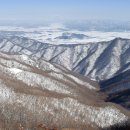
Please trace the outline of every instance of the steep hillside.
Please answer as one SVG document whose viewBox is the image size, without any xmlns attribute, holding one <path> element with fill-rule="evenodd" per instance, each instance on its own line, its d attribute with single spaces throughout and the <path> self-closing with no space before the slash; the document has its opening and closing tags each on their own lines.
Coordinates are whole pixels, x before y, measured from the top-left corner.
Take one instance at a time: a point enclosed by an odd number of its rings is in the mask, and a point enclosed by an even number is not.
<svg viewBox="0 0 130 130">
<path fill-rule="evenodd" d="M 109 101 L 117 103 L 123 105 L 121 106 L 128 108 L 126 109 L 130 109 L 130 70 L 128 70 L 108 80 L 104 81 L 103 81 L 99 84 L 101 84 L 102 91 L 107 93 L 108 95 L 107 101 Z"/>
<path fill-rule="evenodd" d="M 53 63 L 55 63 L 65 67 L 72 71 L 77 72 L 83 75 L 87 76 L 92 79 L 101 80 L 108 79 L 119 73 L 124 71 L 130 68 L 129 63 L 130 65 L 130 40 L 126 39 L 117 38 L 111 41 L 106 42 L 92 43 L 83 44 L 55 45 L 44 43 L 39 42 L 34 40 L 22 37 L 12 37 L 10 36 L 7 38 L 0 37 L 0 51 L 2 52 L 6 52 L 14 54 L 14 53 L 18 53 L 23 54 L 34 57 L 38 57 L 40 59 L 44 59 Z"/>
<path fill-rule="evenodd" d="M 38 124 L 55 125 L 60 129 L 65 128 L 73 128 L 81 130 L 90 129 L 97 130 L 95 129 L 109 127 L 118 124 L 123 124 L 128 121 L 129 117 L 129 113 L 121 107 L 117 105 L 110 103 L 105 103 L 104 99 L 102 94 L 98 93 L 98 87 L 95 82 L 87 80 L 87 83 L 82 76 L 75 76 L 75 74 L 66 69 L 61 67 L 55 66 L 46 61 L 35 58 L 30 58 L 24 55 L 11 55 L 0 53 L 0 128 L 5 128 L 11 130 L 18 130 L 18 124 L 21 124 L 26 130 L 29 129 L 33 130 L 39 125 Z"/>
</svg>

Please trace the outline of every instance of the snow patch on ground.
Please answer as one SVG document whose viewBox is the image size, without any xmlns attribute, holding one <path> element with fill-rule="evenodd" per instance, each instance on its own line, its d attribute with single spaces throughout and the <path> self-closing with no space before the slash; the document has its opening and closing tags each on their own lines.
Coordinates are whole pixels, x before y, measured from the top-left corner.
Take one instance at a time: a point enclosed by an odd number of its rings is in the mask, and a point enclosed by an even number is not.
<svg viewBox="0 0 130 130">
<path fill-rule="evenodd" d="M 88 83 L 81 80 L 76 77 L 75 77 L 72 75 L 68 75 L 70 74 L 66 75 L 71 78 L 77 83 L 85 86 L 90 89 L 97 89 Z"/>
<path fill-rule="evenodd" d="M 9 71 L 14 74 L 18 74 L 22 72 L 23 72 L 23 70 L 16 68 L 9 68 Z"/>
<path fill-rule="evenodd" d="M 25 61 L 29 60 L 28 59 L 28 56 L 24 55 L 21 55 L 21 58 Z"/>
</svg>

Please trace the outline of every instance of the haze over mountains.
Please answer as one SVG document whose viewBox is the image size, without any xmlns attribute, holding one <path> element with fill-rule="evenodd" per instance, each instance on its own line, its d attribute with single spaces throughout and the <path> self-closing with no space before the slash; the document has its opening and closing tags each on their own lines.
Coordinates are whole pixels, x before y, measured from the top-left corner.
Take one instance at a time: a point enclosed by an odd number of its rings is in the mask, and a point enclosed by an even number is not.
<svg viewBox="0 0 130 130">
<path fill-rule="evenodd" d="M 58 128 L 72 128 L 80 130 L 87 130 L 105 129 L 115 125 L 124 125 L 129 122 L 130 115 L 129 108 L 130 108 L 129 101 L 129 93 L 130 89 L 129 84 L 130 58 L 130 42 L 129 38 L 130 34 L 129 32 L 110 32 L 92 31 L 86 32 L 84 31 L 70 30 L 61 26 L 62 27 L 47 27 L 39 28 L 9 27 L 0 27 L 0 91 L 1 114 L 0 121 L 0 128 L 7 126 L 10 130 L 14 130 L 15 126 L 19 123 L 23 125 L 25 129 L 29 129 L 31 130 L 38 126 L 36 124 L 45 123 L 48 127 L 50 124 L 54 125 L 56 124 Z"/>
<path fill-rule="evenodd" d="M 78 30 L 75 28 L 69 29 L 72 27 L 67 27 L 62 24 L 53 24 L 49 26 L 39 26 L 26 27 L 20 26 L 0 26 L 0 34 L 6 36 L 10 35 L 13 36 L 19 36 L 28 37 L 28 38 L 36 40 L 41 42 L 48 43 L 56 45 L 63 44 L 85 44 L 90 42 L 94 42 L 109 41 L 114 39 L 115 38 L 119 37 L 123 38 L 127 38 L 127 40 L 130 36 L 130 30 L 125 30 L 125 29 L 121 31 L 116 30 L 112 29 L 109 31 L 95 29 L 91 30 L 84 27 L 85 30 L 80 29 Z M 65 35 L 67 35 L 67 37 L 69 36 L 69 38 L 66 38 L 62 37 Z M 103 27 L 106 26 L 108 27 L 108 23 L 107 25 L 102 25 Z M 74 35 L 75 36 L 70 36 L 72 35 Z M 93 27 L 91 26 L 90 26 L 91 28 Z M 118 27 L 117 27 L 115 28 L 120 28 Z M 80 34 L 80 38 L 79 36 Z M 82 34 L 82 38 L 81 36 Z"/>
</svg>

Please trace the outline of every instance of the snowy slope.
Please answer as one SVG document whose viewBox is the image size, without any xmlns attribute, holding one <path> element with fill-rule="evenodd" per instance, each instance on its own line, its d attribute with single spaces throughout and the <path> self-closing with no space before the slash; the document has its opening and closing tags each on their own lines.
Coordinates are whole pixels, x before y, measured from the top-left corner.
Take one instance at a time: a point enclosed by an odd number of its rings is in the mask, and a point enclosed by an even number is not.
<svg viewBox="0 0 130 130">
<path fill-rule="evenodd" d="M 35 128 L 38 122 L 43 122 L 46 124 L 57 124 L 58 127 L 75 128 L 86 129 L 91 127 L 94 130 L 99 127 L 104 128 L 117 124 L 122 124 L 126 122 L 129 118 L 129 114 L 120 107 L 116 105 L 109 103 L 105 103 L 97 91 L 99 89 L 90 81 L 86 82 L 80 77 L 75 76 L 73 73 L 64 68 L 63 70 L 43 60 L 35 59 L 29 57 L 25 55 L 11 55 L 0 53 L 0 114 L 0 121 L 4 120 L 3 121 L 5 126 L 10 126 L 8 127 L 14 128 L 18 122 L 26 125 L 24 127 Z"/>
<path fill-rule="evenodd" d="M 119 73 L 124 71 L 125 70 L 129 69 L 130 57 L 129 52 L 130 54 L 130 40 L 127 39 L 117 38 L 111 41 L 105 42 L 92 43 L 84 44 L 75 44 L 65 45 L 67 44 L 59 45 L 54 45 L 46 43 L 39 42 L 28 38 L 13 36 L 11 36 L 7 38 L 0 37 L 0 51 L 3 52 L 7 52 L 12 54 L 17 53 L 24 54 L 33 57 L 37 57 L 63 66 L 69 69 L 79 73 L 88 77 L 94 80 L 101 80 L 108 79 Z"/>
</svg>

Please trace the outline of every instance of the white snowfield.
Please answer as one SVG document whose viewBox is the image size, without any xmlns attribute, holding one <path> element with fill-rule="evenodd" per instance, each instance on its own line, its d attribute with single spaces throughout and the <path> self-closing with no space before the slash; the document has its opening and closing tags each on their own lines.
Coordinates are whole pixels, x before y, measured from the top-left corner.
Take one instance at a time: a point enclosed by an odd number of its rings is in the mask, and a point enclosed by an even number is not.
<svg viewBox="0 0 130 130">
<path fill-rule="evenodd" d="M 113 39 L 118 37 L 122 38 L 126 38 L 129 39 L 130 37 L 130 32 L 128 31 L 117 32 L 95 31 L 81 31 L 69 29 L 65 27 L 62 25 L 52 25 L 50 26 L 42 26 L 30 28 L 26 27 L 20 27 L 4 26 L 0 26 L 0 31 L 10 31 L 10 33 L 15 31 L 16 32 L 23 32 L 20 34 L 14 34 L 13 32 L 13 35 L 28 37 L 28 38 L 36 40 L 42 42 L 50 43 L 55 45 L 64 44 L 86 44 L 91 42 L 95 42 L 108 41 L 113 40 Z M 86 36 L 86 37 L 80 39 L 77 35 L 76 35 L 77 37 L 68 38 L 68 39 L 63 37 L 63 39 L 58 39 L 58 37 L 63 36 L 64 33 L 75 34 L 82 34 Z"/>
<path fill-rule="evenodd" d="M 9 68 L 9 71 L 14 74 L 22 73 L 22 70 L 15 68 Z"/>
</svg>

